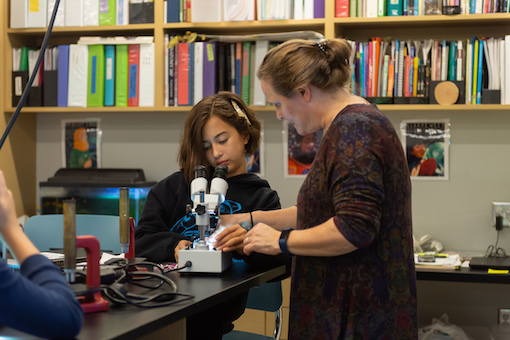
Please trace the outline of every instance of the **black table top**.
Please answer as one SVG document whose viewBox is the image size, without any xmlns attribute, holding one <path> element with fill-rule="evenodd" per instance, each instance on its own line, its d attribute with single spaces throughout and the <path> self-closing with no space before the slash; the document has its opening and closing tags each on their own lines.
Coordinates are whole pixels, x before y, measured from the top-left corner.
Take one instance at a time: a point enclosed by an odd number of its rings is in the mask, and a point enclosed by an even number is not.
<svg viewBox="0 0 510 340">
<path fill-rule="evenodd" d="M 142 308 L 129 305 L 110 303 L 109 310 L 85 314 L 84 325 L 76 339 L 98 340 L 105 339 L 136 339 L 185 318 L 218 304 L 259 284 L 287 275 L 287 267 L 283 265 L 275 268 L 267 268 L 253 267 L 245 263 L 234 262 L 231 268 L 220 274 L 206 274 L 173 272 L 166 275 L 177 284 L 177 292 L 193 295 L 195 298 L 167 306 L 152 308 Z M 6 327 L 0 327 L 0 336 L 12 336 L 18 339 L 36 339 L 36 338 Z"/>
</svg>

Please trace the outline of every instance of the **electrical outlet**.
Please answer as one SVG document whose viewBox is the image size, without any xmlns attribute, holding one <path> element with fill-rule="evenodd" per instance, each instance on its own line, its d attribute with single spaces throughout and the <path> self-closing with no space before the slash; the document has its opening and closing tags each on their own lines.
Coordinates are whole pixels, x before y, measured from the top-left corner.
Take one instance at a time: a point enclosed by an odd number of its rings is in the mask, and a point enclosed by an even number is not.
<svg viewBox="0 0 510 340">
<path fill-rule="evenodd" d="M 496 216 L 501 216 L 502 218 L 502 227 L 505 228 L 510 227 L 510 202 L 492 202 L 493 212 L 493 225 L 495 228 L 496 222 Z"/>
<path fill-rule="evenodd" d="M 497 322 L 501 325 L 510 325 L 510 309 L 499 309 L 499 322 Z"/>
</svg>

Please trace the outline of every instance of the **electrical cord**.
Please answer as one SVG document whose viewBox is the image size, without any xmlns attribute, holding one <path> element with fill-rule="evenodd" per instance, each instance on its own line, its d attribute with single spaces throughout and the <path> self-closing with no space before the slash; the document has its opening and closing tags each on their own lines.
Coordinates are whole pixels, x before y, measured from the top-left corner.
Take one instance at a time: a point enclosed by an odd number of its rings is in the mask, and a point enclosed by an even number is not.
<svg viewBox="0 0 510 340">
<path fill-rule="evenodd" d="M 166 306 L 188 300 L 193 299 L 194 295 L 182 293 L 178 293 L 176 284 L 169 278 L 161 274 L 150 271 L 131 271 L 127 270 L 123 275 L 110 285 L 103 287 L 103 293 L 108 299 L 115 303 L 132 305 L 145 308 L 150 308 Z M 130 284 L 152 290 L 162 288 L 165 284 L 170 287 L 170 291 L 150 295 L 130 293 L 126 288 L 126 284 Z M 143 263 L 136 264 L 136 266 L 145 265 L 149 265 L 161 268 L 158 264 L 149 262 Z M 144 281 L 148 281 L 157 279 L 155 284 L 145 284 Z M 180 299 L 175 299 L 178 297 L 183 297 Z"/>
<path fill-rule="evenodd" d="M 495 227 L 497 231 L 497 236 L 495 245 L 490 245 L 487 249 L 485 256 L 486 258 L 501 257 L 506 257 L 506 251 L 502 248 L 498 247 L 499 237 L 500 232 L 503 228 L 503 217 L 501 216 L 496 216 Z"/>
</svg>

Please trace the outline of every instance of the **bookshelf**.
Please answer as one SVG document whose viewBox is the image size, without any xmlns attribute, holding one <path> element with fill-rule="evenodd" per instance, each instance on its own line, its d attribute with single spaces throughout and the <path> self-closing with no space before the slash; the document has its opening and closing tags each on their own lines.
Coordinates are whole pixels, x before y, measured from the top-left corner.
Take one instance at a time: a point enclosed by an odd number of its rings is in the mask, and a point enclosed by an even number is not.
<svg viewBox="0 0 510 340">
<path fill-rule="evenodd" d="M 345 37 L 354 40 L 367 40 L 376 35 L 383 37 L 390 36 L 397 39 L 425 38 L 446 39 L 466 39 L 475 34 L 500 37 L 510 33 L 510 13 L 477 14 L 448 16 L 444 15 L 397 17 L 361 18 L 334 18 L 335 0 L 325 0 L 325 19 L 205 23 L 164 23 L 164 0 L 154 0 L 155 12 L 154 23 L 117 26 L 54 27 L 49 44 L 54 45 L 76 43 L 80 36 L 93 35 L 103 36 L 122 35 L 149 35 L 154 37 L 155 47 L 155 107 L 102 107 L 96 108 L 24 107 L 10 135 L 11 142 L 18 138 L 20 145 L 8 142 L 0 152 L 0 163 L 8 176 L 8 183 L 15 195 L 18 211 L 30 215 L 35 213 L 35 155 L 35 148 L 36 118 L 38 114 L 65 113 L 72 113 L 147 112 L 165 112 L 170 114 L 187 112 L 190 108 L 185 106 L 171 107 L 164 107 L 164 75 L 162 71 L 164 63 L 164 34 L 172 32 L 184 33 L 190 31 L 206 34 L 244 34 L 278 32 L 296 30 L 312 30 L 322 33 L 326 38 Z M 0 124 L 2 131 L 15 109 L 11 105 L 11 94 L 12 48 L 27 45 L 40 45 L 45 32 L 45 28 L 13 29 L 9 28 L 9 1 L 2 1 L 0 26 L 2 65 L 0 72 L 3 92 L 0 99 L 4 118 Z M 386 112 L 397 111 L 433 111 L 437 110 L 458 111 L 504 111 L 510 109 L 510 105 L 485 104 L 487 105 L 379 105 L 380 109 Z M 256 107 L 256 111 L 272 111 L 272 107 Z"/>
</svg>

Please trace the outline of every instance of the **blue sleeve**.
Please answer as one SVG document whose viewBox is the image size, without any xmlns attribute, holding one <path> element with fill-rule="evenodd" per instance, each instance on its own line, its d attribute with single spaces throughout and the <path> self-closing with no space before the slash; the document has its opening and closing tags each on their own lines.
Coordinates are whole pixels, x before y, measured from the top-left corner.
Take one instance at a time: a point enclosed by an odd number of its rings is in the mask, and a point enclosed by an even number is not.
<svg viewBox="0 0 510 340">
<path fill-rule="evenodd" d="M 73 338 L 80 332 L 83 322 L 83 312 L 79 303 L 76 299 L 73 292 L 58 267 L 42 255 L 37 254 L 27 258 L 20 267 L 20 272 L 13 272 L 6 263 L 0 263 L 0 324 L 37 336 L 56 339 L 63 338 Z"/>
</svg>

